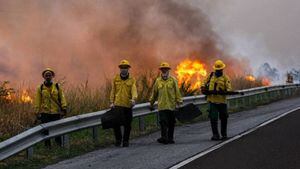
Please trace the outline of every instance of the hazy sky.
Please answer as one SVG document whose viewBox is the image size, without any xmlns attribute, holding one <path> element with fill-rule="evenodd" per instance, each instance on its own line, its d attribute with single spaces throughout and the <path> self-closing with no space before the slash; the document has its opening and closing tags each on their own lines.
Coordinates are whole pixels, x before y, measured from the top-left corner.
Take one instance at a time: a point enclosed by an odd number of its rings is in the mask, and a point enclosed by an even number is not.
<svg viewBox="0 0 300 169">
<path fill-rule="evenodd" d="M 235 55 L 239 55 L 250 58 L 251 63 L 254 67 L 258 66 L 259 62 L 268 61 L 272 63 L 281 69 L 292 67 L 300 68 L 300 27 L 300 1 L 296 0 L 216 0 L 193 0 L 194 4 L 205 10 L 212 22 L 214 28 L 222 38 L 231 48 L 231 52 Z"/>
<path fill-rule="evenodd" d="M 60 76 L 67 77 L 67 80 L 80 82 L 89 79 L 100 81 L 118 71 L 116 66 L 121 59 L 127 58 L 133 62 L 134 66 L 140 69 L 149 69 L 156 68 L 160 61 L 165 60 L 170 61 L 173 67 L 184 59 L 191 56 L 205 61 L 207 65 L 211 65 L 217 57 L 222 57 L 235 72 L 243 72 L 248 71 L 248 66 L 244 60 L 232 59 L 232 57 L 248 59 L 254 70 L 266 61 L 281 69 L 283 73 L 291 67 L 300 67 L 300 51 L 299 47 L 300 39 L 299 19 L 300 13 L 300 2 L 293 0 L 169 0 L 118 0 L 112 1 L 100 0 L 11 0 L 0 0 L 0 78 L 5 80 L 18 81 L 25 80 L 37 83 L 41 80 L 40 72 L 46 67 L 50 66 L 59 72 Z"/>
</svg>

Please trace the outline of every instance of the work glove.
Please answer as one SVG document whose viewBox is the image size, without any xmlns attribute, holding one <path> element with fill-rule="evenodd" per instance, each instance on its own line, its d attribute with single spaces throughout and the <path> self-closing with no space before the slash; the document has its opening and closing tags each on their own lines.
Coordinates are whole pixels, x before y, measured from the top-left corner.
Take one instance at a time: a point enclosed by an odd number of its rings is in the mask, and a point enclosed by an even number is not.
<svg viewBox="0 0 300 169">
<path fill-rule="evenodd" d="M 62 109 L 61 112 L 61 118 L 65 117 L 67 113 L 67 110 L 66 109 Z"/>
<path fill-rule="evenodd" d="M 36 115 L 36 119 L 39 120 L 41 120 L 41 113 L 37 113 Z"/>
<path fill-rule="evenodd" d="M 209 94 L 207 89 L 205 88 L 207 87 L 201 87 L 201 90 L 202 94 L 207 95 Z"/>
<path fill-rule="evenodd" d="M 111 103 L 110 106 L 111 110 L 112 109 L 115 107 L 114 103 Z"/>
<path fill-rule="evenodd" d="M 178 109 L 182 106 L 183 103 L 181 102 L 177 102 L 175 108 Z"/>
<path fill-rule="evenodd" d="M 155 109 L 153 105 L 150 105 L 149 107 L 150 111 L 154 111 Z"/>
<path fill-rule="evenodd" d="M 132 99 L 131 102 L 132 107 L 134 107 L 136 103 L 134 99 Z"/>
</svg>

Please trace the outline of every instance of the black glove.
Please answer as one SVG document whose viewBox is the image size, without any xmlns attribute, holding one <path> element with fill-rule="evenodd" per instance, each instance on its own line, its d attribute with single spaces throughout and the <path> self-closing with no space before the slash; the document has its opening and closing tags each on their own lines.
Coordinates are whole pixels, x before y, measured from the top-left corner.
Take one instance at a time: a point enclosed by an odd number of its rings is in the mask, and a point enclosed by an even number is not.
<svg viewBox="0 0 300 169">
<path fill-rule="evenodd" d="M 201 87 L 201 90 L 202 94 L 207 95 L 209 94 L 209 91 L 205 88 L 207 87 Z"/>
<path fill-rule="evenodd" d="M 39 114 L 36 114 L 36 118 L 37 120 L 41 120 L 41 113 L 37 113 Z"/>
<path fill-rule="evenodd" d="M 239 94 L 244 95 L 246 93 L 242 92 L 239 92 Z"/>
<path fill-rule="evenodd" d="M 62 109 L 61 112 L 61 117 L 62 117 L 66 116 L 67 112 L 67 110 L 66 109 Z"/>
<path fill-rule="evenodd" d="M 150 105 L 149 109 L 151 110 L 149 111 L 154 111 L 155 109 L 153 105 Z"/>
</svg>

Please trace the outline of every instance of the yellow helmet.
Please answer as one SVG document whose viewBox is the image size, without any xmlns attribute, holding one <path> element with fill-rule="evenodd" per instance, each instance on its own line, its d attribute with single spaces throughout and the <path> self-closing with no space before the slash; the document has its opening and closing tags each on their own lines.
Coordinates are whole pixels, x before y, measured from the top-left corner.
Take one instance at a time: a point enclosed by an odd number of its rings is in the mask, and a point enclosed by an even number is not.
<svg viewBox="0 0 300 169">
<path fill-rule="evenodd" d="M 160 65 L 160 68 L 158 69 L 171 69 L 170 65 L 166 62 L 162 62 Z"/>
<path fill-rule="evenodd" d="M 215 65 L 213 67 L 214 70 L 221 70 L 225 68 L 226 66 L 222 60 L 217 60 L 215 63 Z"/>
<path fill-rule="evenodd" d="M 50 68 L 46 68 L 42 73 L 43 78 L 45 74 L 45 73 L 49 72 L 52 73 L 53 76 L 55 76 L 55 74 L 54 70 L 53 70 Z"/>
<path fill-rule="evenodd" d="M 119 65 L 119 67 L 124 67 L 122 66 L 130 68 L 131 67 L 129 61 L 127 60 L 122 60 Z"/>
</svg>

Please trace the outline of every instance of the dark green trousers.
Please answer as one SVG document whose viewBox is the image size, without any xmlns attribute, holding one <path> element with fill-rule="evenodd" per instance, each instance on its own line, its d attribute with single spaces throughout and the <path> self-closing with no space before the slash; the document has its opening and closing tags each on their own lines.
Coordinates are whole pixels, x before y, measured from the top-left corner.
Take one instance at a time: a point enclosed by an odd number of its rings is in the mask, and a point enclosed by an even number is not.
<svg viewBox="0 0 300 169">
<path fill-rule="evenodd" d="M 218 119 L 222 120 L 221 121 L 221 134 L 223 137 L 227 137 L 227 125 L 228 117 L 227 104 L 223 104 L 209 103 L 209 116 L 211 124 L 212 131 L 213 135 L 219 137 L 218 126 Z"/>
<path fill-rule="evenodd" d="M 171 110 L 161 110 L 160 112 L 159 110 L 159 115 L 161 130 L 161 138 L 172 141 L 174 138 L 174 130 L 176 121 L 175 118 L 175 112 Z"/>
</svg>

